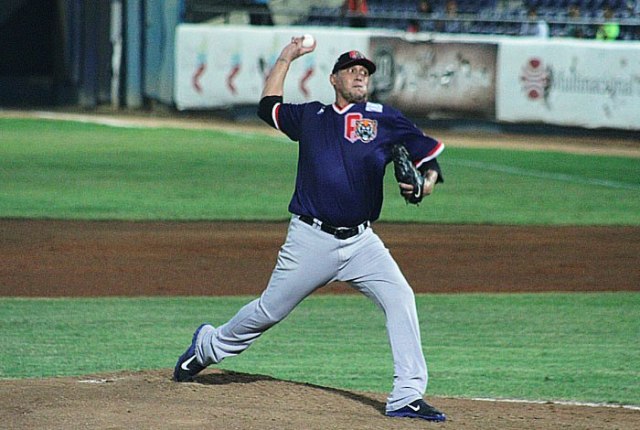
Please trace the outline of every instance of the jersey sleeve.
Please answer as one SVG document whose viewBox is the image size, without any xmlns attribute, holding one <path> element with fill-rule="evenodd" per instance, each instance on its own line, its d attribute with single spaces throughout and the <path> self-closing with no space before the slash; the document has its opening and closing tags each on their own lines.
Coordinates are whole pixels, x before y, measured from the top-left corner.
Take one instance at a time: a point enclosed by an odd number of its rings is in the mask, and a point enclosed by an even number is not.
<svg viewBox="0 0 640 430">
<path fill-rule="evenodd" d="M 412 160 L 418 169 L 423 173 L 430 169 L 432 169 L 438 172 L 438 182 L 443 182 L 443 176 L 436 158 L 444 151 L 444 144 L 440 141 L 424 133 L 413 123 L 402 114 L 398 113 L 396 120 L 396 124 L 399 141 L 404 144 L 411 156 Z"/>
<path fill-rule="evenodd" d="M 274 111 L 275 107 L 283 102 L 283 96 L 265 96 L 260 100 L 257 113 L 259 118 L 260 118 L 265 122 L 272 127 L 277 128 L 275 124 Z"/>
<path fill-rule="evenodd" d="M 304 110 L 304 105 L 284 103 L 282 96 L 268 96 L 261 99 L 258 109 L 258 116 L 269 125 L 281 131 L 293 141 L 298 141 L 300 136 L 300 125 Z"/>
</svg>

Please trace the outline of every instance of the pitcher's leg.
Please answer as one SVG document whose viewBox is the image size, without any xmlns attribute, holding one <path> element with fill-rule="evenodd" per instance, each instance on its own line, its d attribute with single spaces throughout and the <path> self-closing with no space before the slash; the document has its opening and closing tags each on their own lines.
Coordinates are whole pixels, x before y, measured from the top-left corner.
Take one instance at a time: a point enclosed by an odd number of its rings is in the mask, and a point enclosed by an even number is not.
<svg viewBox="0 0 640 430">
<path fill-rule="evenodd" d="M 385 313 L 387 331 L 394 362 L 394 378 L 393 389 L 387 400 L 387 411 L 395 410 L 405 406 L 415 400 L 421 399 L 426 390 L 428 379 L 427 368 L 421 344 L 421 337 L 414 293 L 394 260 L 379 238 L 373 232 L 361 246 L 361 250 L 355 252 L 350 261 L 348 269 L 341 273 L 349 277 L 352 285 L 374 301 Z"/>
<path fill-rule="evenodd" d="M 289 227 L 288 238 L 278 254 L 277 263 L 267 287 L 259 299 L 254 300 L 243 307 L 226 323 L 216 328 L 206 328 L 198 340 L 196 348 L 199 361 L 204 364 L 218 363 L 228 357 L 238 355 L 246 349 L 267 330 L 283 319 L 305 298 L 315 290 L 329 282 L 337 271 L 337 262 L 332 255 L 330 241 L 322 241 L 330 235 L 314 229 L 294 218 Z"/>
<path fill-rule="evenodd" d="M 388 288 L 384 287 L 385 292 L 381 293 L 379 288 L 373 287 L 375 299 L 380 302 L 380 306 L 384 309 L 387 321 L 387 329 L 394 362 L 394 382 L 393 389 L 387 400 L 387 411 L 396 410 L 417 399 L 422 398 L 426 390 L 428 381 L 428 372 L 422 348 L 420 331 L 413 291 L 405 281 L 403 286 L 400 282 L 395 292 L 391 294 L 387 293 Z"/>
<path fill-rule="evenodd" d="M 378 282 L 370 282 L 365 284 L 361 290 L 376 303 L 385 312 L 387 332 L 394 362 L 394 375 L 393 388 L 387 400 L 386 410 L 390 411 L 398 409 L 415 400 L 422 398 L 426 390 L 428 379 L 427 368 L 421 344 L 421 337 L 413 292 L 406 282 L 402 283 L 399 279 L 397 283 L 384 285 Z"/>
</svg>

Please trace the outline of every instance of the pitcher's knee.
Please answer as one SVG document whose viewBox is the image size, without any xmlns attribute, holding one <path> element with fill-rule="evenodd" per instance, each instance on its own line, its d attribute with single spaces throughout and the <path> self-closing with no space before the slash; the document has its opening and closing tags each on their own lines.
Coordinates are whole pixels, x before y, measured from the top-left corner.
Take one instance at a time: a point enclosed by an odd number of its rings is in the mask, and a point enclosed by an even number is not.
<svg viewBox="0 0 640 430">
<path fill-rule="evenodd" d="M 397 288 L 394 290 L 394 294 L 398 299 L 399 301 L 404 302 L 412 302 L 415 300 L 415 296 L 414 292 L 408 283 L 404 282 L 406 283 L 399 284 Z"/>
<path fill-rule="evenodd" d="M 270 327 L 282 321 L 290 312 L 285 310 L 279 309 L 270 309 L 262 304 L 259 304 L 258 309 L 262 316 L 262 320 L 265 326 Z"/>
</svg>

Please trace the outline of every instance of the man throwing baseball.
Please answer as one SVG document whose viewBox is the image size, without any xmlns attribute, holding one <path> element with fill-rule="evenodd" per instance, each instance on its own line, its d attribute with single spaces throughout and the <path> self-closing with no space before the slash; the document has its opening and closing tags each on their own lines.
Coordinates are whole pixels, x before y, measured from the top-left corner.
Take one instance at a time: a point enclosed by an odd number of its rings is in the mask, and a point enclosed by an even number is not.
<svg viewBox="0 0 640 430">
<path fill-rule="evenodd" d="M 346 52 L 337 59 L 329 79 L 335 91 L 335 102 L 329 106 L 318 102 L 291 104 L 283 102 L 283 88 L 290 64 L 298 58 L 313 51 L 317 44 L 303 48 L 302 37 L 295 37 L 282 51 L 265 83 L 257 115 L 270 125 L 281 131 L 300 146 L 295 189 L 288 208 L 292 214 L 285 242 L 279 252 L 277 262 L 267 287 L 259 298 L 242 307 L 232 319 L 218 327 L 203 323 L 194 333 L 191 344 L 175 365 L 174 379 L 179 382 L 193 381 L 193 377 L 208 366 L 243 352 L 267 330 L 282 320 L 304 299 L 317 289 L 335 281 L 343 281 L 373 300 L 384 313 L 394 364 L 393 387 L 386 404 L 386 415 L 393 417 L 411 417 L 434 421 L 445 421 L 445 415 L 422 400 L 427 386 L 427 368 L 421 345 L 421 338 L 413 291 L 381 240 L 372 229 L 372 223 L 378 219 L 382 207 L 385 167 L 391 161 L 393 145 L 400 143 L 405 146 L 414 164 L 424 176 L 422 195 L 430 195 L 442 178 L 436 158 L 444 148 L 442 143 L 425 135 L 402 114 L 389 106 L 368 102 L 369 77 L 377 70 L 375 64 L 357 51 Z M 413 195 L 413 185 L 400 184 L 402 195 Z"/>
</svg>

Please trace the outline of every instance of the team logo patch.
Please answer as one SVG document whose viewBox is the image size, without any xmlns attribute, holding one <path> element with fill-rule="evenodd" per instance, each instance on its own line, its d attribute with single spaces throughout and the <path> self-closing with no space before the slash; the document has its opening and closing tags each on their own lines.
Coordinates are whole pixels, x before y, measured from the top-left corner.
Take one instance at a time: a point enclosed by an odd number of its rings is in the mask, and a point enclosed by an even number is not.
<svg viewBox="0 0 640 430">
<path fill-rule="evenodd" d="M 362 114 L 358 113 L 352 113 L 345 116 L 345 138 L 353 143 L 358 140 L 362 141 L 364 144 L 370 142 L 376 138 L 377 134 L 377 120 L 372 120 L 367 118 L 363 118 Z"/>
<path fill-rule="evenodd" d="M 356 135 L 362 142 L 366 143 L 372 140 L 376 137 L 377 133 L 377 121 L 364 118 L 361 120 L 356 121 Z"/>
</svg>

